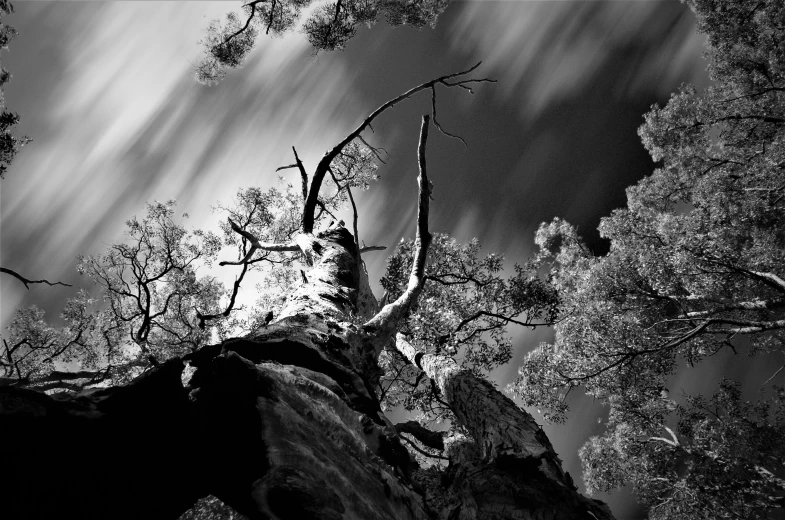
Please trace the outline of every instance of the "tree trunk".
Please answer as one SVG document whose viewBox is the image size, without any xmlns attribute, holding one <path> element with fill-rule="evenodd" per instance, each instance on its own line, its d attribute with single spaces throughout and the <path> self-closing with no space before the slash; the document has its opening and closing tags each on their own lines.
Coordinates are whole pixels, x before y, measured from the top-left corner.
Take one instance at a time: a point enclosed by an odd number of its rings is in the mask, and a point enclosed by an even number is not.
<svg viewBox="0 0 785 520">
<path fill-rule="evenodd" d="M 378 329 L 351 323 L 363 293 L 360 262 L 353 238 L 343 226 L 333 226 L 324 233 L 306 236 L 306 252 L 315 263 L 303 285 L 290 299 L 281 317 L 256 336 L 235 339 L 201 349 L 186 359 L 198 369 L 185 387 L 180 380 L 184 360 L 172 359 L 125 386 L 54 397 L 21 388 L 0 388 L 0 440 L 5 450 L 0 485 L 3 492 L 2 518 L 175 519 L 201 497 L 211 493 L 251 519 L 494 519 L 612 519 L 608 506 L 577 494 L 546 437 L 531 417 L 489 384 L 458 368 L 450 358 L 420 356 L 416 361 L 434 381 L 471 437 L 450 444 L 450 465 L 444 472 L 419 468 L 402 445 L 394 427 L 383 414 L 371 386 L 378 376 Z"/>
</svg>

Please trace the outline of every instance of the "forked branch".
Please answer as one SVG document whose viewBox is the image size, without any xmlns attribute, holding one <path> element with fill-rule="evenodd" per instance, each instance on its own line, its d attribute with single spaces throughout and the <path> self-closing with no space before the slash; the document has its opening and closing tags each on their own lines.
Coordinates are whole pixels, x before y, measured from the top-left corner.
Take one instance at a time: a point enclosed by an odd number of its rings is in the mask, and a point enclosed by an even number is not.
<svg viewBox="0 0 785 520">
<path fill-rule="evenodd" d="M 373 112 L 357 127 L 340 142 L 325 154 L 318 164 L 314 172 L 303 212 L 302 229 L 303 233 L 312 233 L 315 219 L 314 217 L 320 189 L 325 176 L 329 171 L 331 163 L 349 143 L 360 137 L 363 131 L 368 128 L 377 117 L 393 106 L 421 91 L 434 88 L 439 84 L 449 88 L 458 87 L 473 93 L 469 85 L 478 83 L 495 81 L 485 78 L 476 79 L 472 78 L 457 79 L 468 75 L 479 67 L 481 62 L 466 70 L 439 77 L 419 85 L 383 104 Z M 432 109 L 435 114 L 435 97 Z M 451 134 L 444 133 L 452 138 Z"/>
<path fill-rule="evenodd" d="M 234 307 L 239 289 L 242 282 L 255 253 L 260 250 L 267 251 L 281 252 L 290 251 L 300 251 L 300 247 L 296 244 L 274 244 L 261 242 L 250 232 L 242 228 L 230 218 L 228 220 L 233 230 L 249 242 L 251 246 L 245 256 L 240 261 L 225 261 L 219 262 L 219 266 L 230 265 L 242 265 L 242 270 L 239 276 L 235 279 L 229 303 L 226 309 L 219 313 L 206 315 L 195 309 L 197 319 L 199 320 L 198 325 L 200 329 L 204 329 L 206 321 L 217 319 L 224 317 L 228 317 Z"/>
<path fill-rule="evenodd" d="M 244 265 L 251 261 L 252 257 L 258 250 L 279 252 L 292 251 L 299 251 L 297 244 L 291 243 L 276 244 L 272 243 L 264 243 L 259 241 L 253 234 L 242 228 L 230 218 L 228 220 L 233 230 L 245 238 L 252 245 L 245 257 L 238 261 L 225 261 L 219 262 L 219 265 Z"/>
</svg>

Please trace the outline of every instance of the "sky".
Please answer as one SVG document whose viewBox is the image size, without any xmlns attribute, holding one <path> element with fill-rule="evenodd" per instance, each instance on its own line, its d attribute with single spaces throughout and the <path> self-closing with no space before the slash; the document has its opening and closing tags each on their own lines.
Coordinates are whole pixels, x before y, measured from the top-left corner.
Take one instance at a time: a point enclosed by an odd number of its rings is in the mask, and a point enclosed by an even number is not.
<svg viewBox="0 0 785 520">
<path fill-rule="evenodd" d="M 194 82 L 192 68 L 202 52 L 198 43 L 209 21 L 239 7 L 239 2 L 19 2 L 8 20 L 21 34 L 2 55 L 2 65 L 14 75 L 5 92 L 8 107 L 22 116 L 17 133 L 32 136 L 0 185 L 0 264 L 29 276 L 89 286 L 74 270 L 78 254 L 98 253 L 121 238 L 126 219 L 143 215 L 146 201 L 178 199 L 178 211 L 188 212 L 190 226 L 216 230 L 220 216 L 209 209 L 219 201 L 227 202 L 240 187 L 276 185 L 276 167 L 291 164 L 293 145 L 308 168 L 377 106 L 420 82 L 483 62 L 476 74 L 498 82 L 479 85 L 472 96 L 464 91 L 438 90 L 438 118 L 447 131 L 463 136 L 468 146 L 432 132 L 428 149 L 429 176 L 435 184 L 430 228 L 464 241 L 478 236 L 485 250 L 503 253 L 509 262 L 524 262 L 533 250 L 533 235 L 539 224 L 558 216 L 576 224 L 597 253 L 606 248 L 595 231 L 600 218 L 625 202 L 624 188 L 651 172 L 654 168 L 635 131 L 652 103 L 663 104 L 682 81 L 707 86 L 702 37 L 695 32 L 693 15 L 678 1 L 583 1 L 497 2 L 481 1 L 451 4 L 434 29 L 391 28 L 382 23 L 360 31 L 343 52 L 313 54 L 302 33 L 269 40 L 262 37 L 243 68 L 231 71 L 222 83 L 211 88 Z M 361 238 L 367 244 L 394 246 L 402 237 L 414 235 L 416 207 L 416 148 L 421 115 L 431 110 L 427 93 L 395 108 L 376 123 L 368 141 L 389 151 L 390 159 L 378 170 L 383 179 L 358 197 Z M 599 432 L 597 405 L 579 399 L 567 427 L 545 426 L 568 471 L 579 480 L 578 448 L 590 434 Z M 15 309 L 35 303 L 54 317 L 74 289 L 34 286 L 28 291 L 8 276 L 0 278 L 0 324 L 5 328 Z M 516 332 L 516 360 L 496 375 L 500 384 L 511 379 L 523 354 L 549 337 L 549 331 Z M 644 518 L 626 493 L 607 498 L 619 520 Z M 373 281 L 384 271 L 385 252 L 365 257 Z M 705 369 L 710 376 L 728 369 L 727 363 L 719 360 Z M 286 179 L 298 182 L 290 169 Z"/>
</svg>

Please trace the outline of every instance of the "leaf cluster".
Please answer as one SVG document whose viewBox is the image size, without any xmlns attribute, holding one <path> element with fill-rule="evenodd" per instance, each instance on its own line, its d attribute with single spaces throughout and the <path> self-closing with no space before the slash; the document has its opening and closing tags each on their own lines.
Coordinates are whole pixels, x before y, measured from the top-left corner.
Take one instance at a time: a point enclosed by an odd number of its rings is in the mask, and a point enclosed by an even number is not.
<svg viewBox="0 0 785 520">
<path fill-rule="evenodd" d="M 20 118 L 17 113 L 6 110 L 4 97 L 2 88 L 12 77 L 7 69 L 0 67 L 0 179 L 4 177 L 14 158 L 23 146 L 32 140 L 27 137 L 16 137 L 12 132 L 12 127 L 19 123 Z M 13 12 L 13 5 L 4 0 L 0 5 L 0 50 L 6 50 L 9 42 L 17 37 L 18 33 L 14 27 L 3 22 L 2 18 Z"/>
<path fill-rule="evenodd" d="M 686 85 L 663 107 L 653 106 L 638 134 L 658 165 L 654 173 L 627 190 L 627 205 L 601 221 L 600 234 L 611 243 L 608 254 L 597 258 L 581 242 L 576 230 L 561 220 L 540 226 L 538 262 L 547 269 L 564 305 L 554 344 L 543 344 L 526 358 L 513 387 L 525 404 L 539 407 L 550 420 L 565 420 L 567 394 L 577 386 L 610 406 L 609 433 L 591 441 L 583 451 L 592 463 L 585 467 L 588 477 L 602 491 L 633 481 L 642 500 L 653 507 L 653 517 L 713 518 L 714 508 L 724 509 L 745 518 L 758 518 L 771 508 L 783 506 L 776 497 L 761 502 L 747 494 L 761 491 L 760 471 L 738 469 L 723 453 L 744 453 L 723 425 L 729 422 L 722 414 L 701 416 L 674 409 L 662 396 L 669 377 L 681 369 L 723 352 L 757 354 L 785 351 L 785 282 L 781 269 L 785 256 L 785 183 L 781 180 L 785 161 L 785 86 L 783 44 L 785 40 L 785 7 L 780 1 L 689 1 L 698 16 L 699 28 L 708 34 L 710 69 L 715 83 L 702 93 Z M 658 436 L 674 413 L 682 419 L 684 440 L 709 458 L 685 466 L 678 482 L 665 474 L 672 469 L 659 454 L 672 448 L 649 443 L 645 436 Z M 713 401 L 731 417 L 760 417 L 759 413 L 734 403 L 733 384 L 724 381 Z M 760 459 L 760 469 L 781 476 L 781 463 Z M 748 452 L 772 453 L 772 449 L 747 441 Z M 701 399 L 685 396 L 688 410 L 697 410 Z M 602 460 L 613 461 L 601 471 L 590 465 Z M 720 483 L 720 473 L 733 476 Z M 734 429 L 743 424 L 734 418 Z M 711 466 L 719 473 L 708 475 Z"/>
<path fill-rule="evenodd" d="M 294 29 L 297 25 L 303 11 L 312 6 L 312 0 L 256 0 L 242 5 L 242 15 L 228 13 L 223 24 L 218 20 L 211 21 L 207 28 L 206 35 L 200 42 L 204 48 L 204 55 L 195 68 L 197 80 L 206 84 L 213 84 L 223 79 L 228 68 L 240 67 L 255 44 L 259 32 L 280 36 Z M 450 0 L 339 0 L 335 2 L 323 2 L 307 10 L 308 15 L 300 28 L 316 52 L 340 50 L 356 35 L 361 24 L 371 28 L 382 16 L 392 26 L 408 25 L 419 29 L 427 25 L 433 26 L 441 13 L 447 6 Z"/>
</svg>

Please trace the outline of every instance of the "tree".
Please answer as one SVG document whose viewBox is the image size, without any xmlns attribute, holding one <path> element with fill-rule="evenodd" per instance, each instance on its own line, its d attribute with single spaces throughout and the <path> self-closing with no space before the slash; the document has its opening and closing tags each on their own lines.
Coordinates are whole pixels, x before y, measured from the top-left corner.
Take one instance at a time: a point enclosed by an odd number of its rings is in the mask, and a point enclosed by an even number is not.
<svg viewBox="0 0 785 520">
<path fill-rule="evenodd" d="M 121 330 L 131 338 L 118 350 L 140 364 L 125 383 L 104 377 L 48 396 L 31 388 L 25 372 L 0 390 L 0 432 L 14 451 L 5 455 L 1 488 L 14 500 L 3 509 L 8 518 L 72 517 L 85 518 L 177 518 L 201 498 L 211 494 L 249 518 L 613 518 L 605 504 L 579 495 L 547 438 L 533 418 L 481 376 L 483 371 L 507 359 L 509 346 L 500 333 L 501 326 L 514 322 L 535 325 L 549 320 L 558 299 L 547 284 L 537 279 L 531 266 L 519 267 L 510 279 L 499 276 L 499 257 L 478 258 L 478 245 L 462 247 L 428 231 L 428 216 L 433 185 L 429 180 L 426 153 L 431 117 L 423 116 L 418 149 L 418 211 L 415 241 L 403 245 L 390 263 L 385 283 L 388 293 L 379 306 L 369 287 L 360 255 L 369 251 L 339 220 L 329 218 L 333 208 L 375 174 L 370 159 L 379 152 L 361 137 L 381 113 L 419 92 L 431 90 L 435 114 L 436 88 L 466 88 L 488 80 L 471 76 L 476 67 L 430 80 L 381 105 L 323 156 L 310 175 L 294 150 L 295 168 L 302 178 L 302 193 L 242 190 L 231 207 L 224 232 L 238 249 L 238 260 L 221 262 L 241 269 L 239 282 L 248 268 L 280 270 L 288 295 L 279 308 L 267 294 L 261 297 L 277 311 L 237 322 L 247 332 L 226 338 L 238 284 L 222 300 L 210 279 L 197 279 L 193 267 L 215 255 L 215 239 L 206 233 L 188 232 L 174 221 L 172 204 L 151 204 L 146 219 L 129 221 L 129 244 L 111 247 L 105 257 L 84 259 L 82 269 L 101 284 L 109 304 L 107 324 L 74 325 L 77 349 L 86 340 L 82 328 L 113 343 L 112 334 Z M 454 420 L 449 437 L 414 422 L 395 426 L 383 415 L 379 395 L 389 390 L 378 362 L 384 352 L 409 366 Z M 401 433 L 429 459 L 439 450 L 436 464 L 419 465 L 403 445 Z M 436 320 L 431 332 L 418 331 L 417 322 Z M 212 326 L 219 343 L 209 344 L 203 332 Z M 65 479 L 40 478 L 56 471 L 79 477 Z M 451 302 L 440 315 L 434 307 L 436 301 Z M 201 510 L 207 515 L 216 502 L 208 499 Z M 117 363 L 103 357 L 101 369 Z M 306 265 L 296 269 L 292 254 Z M 40 322 L 40 314 L 31 313 L 29 321 Z M 437 255 L 427 260 L 433 243 Z"/>
<path fill-rule="evenodd" d="M 260 30 L 267 35 L 280 36 L 293 29 L 298 22 L 302 11 L 311 5 L 311 0 L 256 0 L 242 5 L 242 16 L 232 12 L 228 13 L 224 25 L 218 20 L 211 21 L 204 39 L 200 42 L 204 47 L 204 55 L 195 68 L 196 77 L 201 83 L 212 84 L 218 82 L 225 76 L 227 69 L 241 66 L 249 52 L 253 49 Z M 302 30 L 316 52 L 340 50 L 356 35 L 358 26 L 363 25 L 371 28 L 382 15 L 393 26 L 408 25 L 419 29 L 427 25 L 434 26 L 440 13 L 447 7 L 449 0 L 339 0 L 335 2 L 324 2 L 310 10 L 308 17 L 302 24 Z"/>
<path fill-rule="evenodd" d="M 785 164 L 782 144 L 785 137 L 784 8 L 781 2 L 698 0 L 689 2 L 709 40 L 709 68 L 714 84 L 701 94 L 688 85 L 672 96 L 665 108 L 653 107 L 638 133 L 660 168 L 627 191 L 628 205 L 602 220 L 599 231 L 610 243 L 609 254 L 597 258 L 583 245 L 575 229 L 559 219 L 539 229 L 540 263 L 551 268 L 551 275 L 564 304 L 554 344 L 541 346 L 527 358 L 514 387 L 528 404 L 544 408 L 551 419 L 562 420 L 567 407 L 565 399 L 570 390 L 579 386 L 611 407 L 606 434 L 591 439 L 582 451 L 585 475 L 590 488 L 606 491 L 630 482 L 654 518 L 763 518 L 784 504 L 785 488 L 781 443 L 768 440 L 783 434 L 782 388 L 777 386 L 755 406 L 741 399 L 738 385 L 723 381 L 713 397 L 685 396 L 680 405 L 668 394 L 668 378 L 683 364 L 695 365 L 708 356 L 745 351 L 751 355 L 785 351 L 783 345 L 785 281 L 781 270 L 785 256 L 782 171 Z"/>
</svg>

